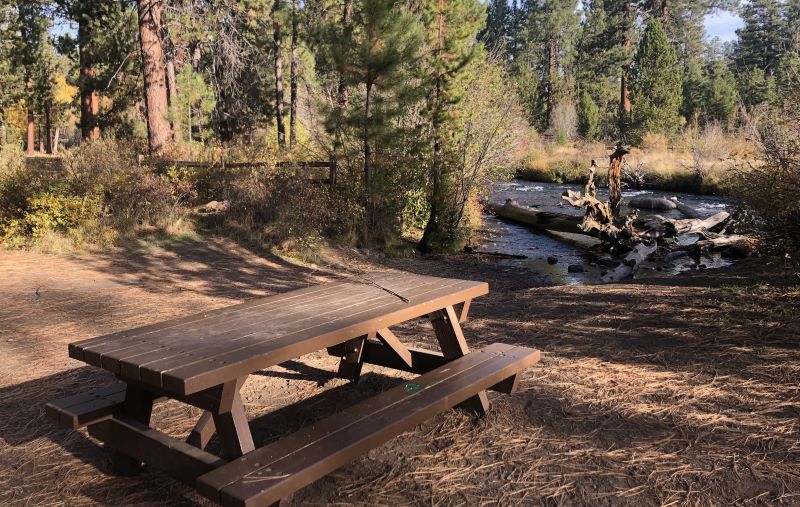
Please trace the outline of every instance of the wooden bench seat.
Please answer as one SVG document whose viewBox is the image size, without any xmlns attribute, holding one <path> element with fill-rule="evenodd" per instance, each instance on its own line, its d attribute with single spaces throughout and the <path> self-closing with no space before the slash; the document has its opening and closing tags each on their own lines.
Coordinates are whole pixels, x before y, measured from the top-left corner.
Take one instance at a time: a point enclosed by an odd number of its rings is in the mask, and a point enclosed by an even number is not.
<svg viewBox="0 0 800 507">
<path fill-rule="evenodd" d="M 538 350 L 496 343 L 475 351 L 347 409 L 267 446 L 255 450 L 199 477 L 196 484 L 198 491 L 207 497 L 226 506 L 267 506 L 291 496 L 294 492 L 363 454 L 445 410 L 451 408 L 492 387 L 509 392 L 515 388 L 517 376 L 523 369 L 539 360 L 540 354 Z"/>
<path fill-rule="evenodd" d="M 77 429 L 94 423 L 112 416 L 117 409 L 125 402 L 126 383 L 119 382 L 112 385 L 92 390 L 85 393 L 71 396 L 46 404 L 45 409 L 47 415 L 60 424 L 73 429 Z"/>
</svg>

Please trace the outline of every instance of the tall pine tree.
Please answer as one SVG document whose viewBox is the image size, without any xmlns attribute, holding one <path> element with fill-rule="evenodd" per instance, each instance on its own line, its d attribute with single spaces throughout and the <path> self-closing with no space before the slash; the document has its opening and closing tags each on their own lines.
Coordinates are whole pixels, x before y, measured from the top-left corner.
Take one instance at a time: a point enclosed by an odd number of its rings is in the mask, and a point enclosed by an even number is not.
<svg viewBox="0 0 800 507">
<path fill-rule="evenodd" d="M 631 83 L 632 117 L 633 135 L 636 140 L 641 140 L 645 134 L 652 133 L 670 136 L 676 132 L 680 125 L 680 117 L 679 112 L 681 104 L 682 86 L 681 73 L 677 66 L 677 58 L 675 48 L 668 42 L 665 30 L 658 19 L 650 19 L 645 30 L 634 60 Z"/>
</svg>

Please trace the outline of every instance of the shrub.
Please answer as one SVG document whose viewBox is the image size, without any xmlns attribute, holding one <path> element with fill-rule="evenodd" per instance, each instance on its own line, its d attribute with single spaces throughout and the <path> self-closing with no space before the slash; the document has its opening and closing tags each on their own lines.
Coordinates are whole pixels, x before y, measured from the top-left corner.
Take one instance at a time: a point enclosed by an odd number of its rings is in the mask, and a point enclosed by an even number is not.
<svg viewBox="0 0 800 507">
<path fill-rule="evenodd" d="M 758 161 L 736 168 L 733 178 L 733 191 L 764 220 L 765 225 L 772 237 L 772 244 L 775 249 L 800 249 L 800 198 L 797 193 L 800 186 L 800 111 L 790 108 L 792 104 L 797 104 L 800 99 L 800 92 L 795 91 L 793 100 L 787 100 L 788 108 L 780 115 L 769 118 L 759 127 L 753 130 L 752 136 L 758 149 Z"/>
<path fill-rule="evenodd" d="M 94 243 L 103 246 L 120 237 L 135 232 L 139 226 L 169 227 L 177 222 L 185 212 L 184 204 L 189 200 L 194 191 L 189 182 L 175 174 L 159 175 L 151 167 L 138 165 L 134 147 L 114 140 L 102 140 L 88 143 L 67 153 L 63 160 L 63 171 L 49 172 L 32 166 L 28 167 L 21 155 L 9 155 L 4 149 L 0 161 L 0 240 L 8 246 L 21 246 L 36 243 L 47 235 L 60 234 L 73 238 L 75 243 Z"/>
</svg>

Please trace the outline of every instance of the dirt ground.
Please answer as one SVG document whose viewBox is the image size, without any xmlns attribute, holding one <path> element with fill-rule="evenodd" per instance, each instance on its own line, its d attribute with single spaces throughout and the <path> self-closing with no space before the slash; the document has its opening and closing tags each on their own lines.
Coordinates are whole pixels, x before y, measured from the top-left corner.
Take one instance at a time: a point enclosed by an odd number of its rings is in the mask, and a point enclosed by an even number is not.
<svg viewBox="0 0 800 507">
<path fill-rule="evenodd" d="M 534 274 L 475 256 L 388 259 L 340 251 L 340 260 L 352 272 L 391 269 L 490 281 L 491 294 L 474 301 L 464 333 L 474 346 L 499 341 L 541 348 L 543 361 L 527 371 L 516 395 L 492 395 L 492 412 L 478 421 L 457 410 L 442 414 L 301 491 L 295 498 L 299 505 L 800 505 L 800 274 L 776 261 L 752 260 L 725 270 L 605 286 L 547 286 Z M 342 274 L 336 269 L 306 268 L 222 239 L 172 244 L 135 253 L 116 253 L 67 258 L 24 252 L 0 252 L 0 505 L 208 505 L 206 501 L 176 481 L 148 472 L 135 477 L 114 476 L 106 453 L 85 433 L 58 428 L 45 418 L 43 406 L 49 400 L 112 382 L 112 377 L 67 357 L 68 342 L 330 280 Z M 319 353 L 252 375 L 243 390 L 256 441 L 268 442 L 399 382 L 398 374 L 370 367 L 356 386 L 331 378 L 336 362 Z M 169 401 L 155 407 L 153 426 L 173 435 L 186 436 L 200 411 Z M 435 348 L 430 326 L 419 321 L 396 330 L 408 342 Z"/>
</svg>

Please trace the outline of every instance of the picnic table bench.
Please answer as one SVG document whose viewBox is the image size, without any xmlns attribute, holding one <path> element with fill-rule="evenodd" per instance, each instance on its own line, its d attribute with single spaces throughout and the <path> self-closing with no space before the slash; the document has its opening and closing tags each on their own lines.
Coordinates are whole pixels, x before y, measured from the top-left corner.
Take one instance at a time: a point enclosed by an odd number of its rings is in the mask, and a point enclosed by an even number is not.
<svg viewBox="0 0 800 507">
<path fill-rule="evenodd" d="M 287 503 L 295 491 L 444 410 L 458 406 L 482 415 L 489 407 L 486 389 L 513 393 L 522 370 L 540 359 L 539 350 L 496 343 L 470 353 L 459 323 L 467 318 L 471 300 L 489 292 L 487 283 L 389 272 L 365 281 L 347 281 L 324 284 L 69 344 L 70 357 L 113 372 L 120 382 L 47 404 L 46 413 L 63 425 L 76 429 L 86 426 L 89 433 L 115 451 L 113 464 L 123 472 L 134 473 L 144 464 L 163 471 L 197 489 L 201 494 L 224 505 L 257 506 Z M 322 349 L 340 358 L 337 376 L 357 381 L 365 362 L 421 375 L 412 381 L 406 382 L 266 446 L 255 448 L 239 390 L 250 374 Z M 168 397 L 204 410 L 186 442 L 169 436 L 149 427 L 154 402 Z M 419 317 L 429 318 L 442 352 L 407 348 L 388 328 Z M 204 450 L 215 433 L 222 447 L 221 457 Z"/>
</svg>

